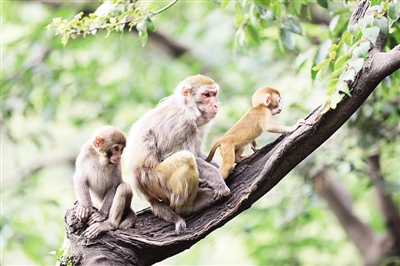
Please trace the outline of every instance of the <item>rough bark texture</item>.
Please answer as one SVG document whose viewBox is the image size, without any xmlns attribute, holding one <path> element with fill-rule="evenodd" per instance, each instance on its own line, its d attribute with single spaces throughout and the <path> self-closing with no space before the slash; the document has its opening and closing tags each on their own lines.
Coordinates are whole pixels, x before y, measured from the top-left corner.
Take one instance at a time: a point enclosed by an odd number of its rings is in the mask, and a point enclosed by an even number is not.
<svg viewBox="0 0 400 266">
<path fill-rule="evenodd" d="M 199 214 L 186 217 L 187 229 L 179 236 L 174 235 L 174 225 L 166 222 L 154 216 L 148 208 L 139 212 L 137 222 L 133 230 L 123 231 L 117 230 L 104 234 L 92 240 L 86 238 L 81 234 L 87 226 L 77 221 L 75 214 L 75 207 L 66 211 L 65 222 L 68 237 L 71 241 L 71 254 L 74 260 L 74 265 L 150 265 L 179 253 L 188 248 L 247 209 L 276 185 L 285 175 L 329 138 L 332 134 L 338 130 L 362 104 L 384 78 L 400 68 L 400 44 L 387 53 L 378 52 L 379 41 L 375 49 L 371 50 L 365 64 L 358 77 L 350 86 L 352 97 L 345 96 L 335 110 L 331 110 L 324 114 L 318 122 L 313 125 L 312 114 L 318 111 L 318 107 L 308 116 L 307 121 L 310 125 L 304 125 L 290 135 L 282 136 L 272 143 L 265 146 L 253 156 L 238 164 L 226 181 L 232 192 L 231 197 L 222 201 Z M 365 5 L 360 0 L 359 5 Z"/>
</svg>

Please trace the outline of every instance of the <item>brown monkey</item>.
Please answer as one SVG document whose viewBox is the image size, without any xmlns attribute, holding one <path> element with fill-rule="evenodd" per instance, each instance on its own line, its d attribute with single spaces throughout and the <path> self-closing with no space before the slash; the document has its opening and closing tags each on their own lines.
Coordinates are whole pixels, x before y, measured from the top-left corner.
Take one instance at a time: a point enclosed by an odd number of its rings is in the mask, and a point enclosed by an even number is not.
<svg viewBox="0 0 400 266">
<path fill-rule="evenodd" d="M 175 223 L 175 230 L 178 234 L 187 227 L 185 221 L 180 215 L 191 214 L 211 205 L 224 196 L 228 196 L 230 192 L 216 166 L 205 161 L 206 155 L 200 150 L 206 130 L 207 123 L 213 119 L 218 111 L 218 98 L 219 86 L 210 78 L 200 75 L 195 75 L 187 78 L 180 82 L 172 95 L 160 101 L 157 107 L 143 115 L 132 127 L 128 136 L 126 155 L 127 159 L 127 165 L 133 175 L 136 189 L 143 195 L 150 204 L 154 214 L 167 221 Z M 199 189 L 199 182 L 203 184 Z"/>
<path fill-rule="evenodd" d="M 122 153 L 126 143 L 125 135 L 119 130 L 111 126 L 104 126 L 95 130 L 91 138 L 82 147 L 76 161 L 76 170 L 73 178 L 75 190 L 78 200 L 78 205 L 76 211 L 76 215 L 80 221 L 86 222 L 90 225 L 86 231 L 85 235 L 92 238 L 104 231 L 114 230 L 118 228 L 125 230 L 132 227 L 136 220 L 136 214 L 130 207 L 132 196 L 132 191 L 131 186 L 122 179 L 120 162 Z"/>
<path fill-rule="evenodd" d="M 259 89 L 253 94 L 252 101 L 252 107 L 237 123 L 215 142 L 211 149 L 210 153 L 206 159 L 206 161 L 210 162 L 214 155 L 217 148 L 219 147 L 223 161 L 219 169 L 224 179 L 226 179 L 231 171 L 234 167 L 234 163 L 237 163 L 250 156 L 242 156 L 245 147 L 248 143 L 254 152 L 258 149 L 256 144 L 255 139 L 261 135 L 263 131 L 268 132 L 288 134 L 292 132 L 305 122 L 305 120 L 301 119 L 293 126 L 286 126 L 275 124 L 272 116 L 281 112 L 282 108 L 280 102 L 280 92 L 270 87 L 264 87 Z"/>
</svg>

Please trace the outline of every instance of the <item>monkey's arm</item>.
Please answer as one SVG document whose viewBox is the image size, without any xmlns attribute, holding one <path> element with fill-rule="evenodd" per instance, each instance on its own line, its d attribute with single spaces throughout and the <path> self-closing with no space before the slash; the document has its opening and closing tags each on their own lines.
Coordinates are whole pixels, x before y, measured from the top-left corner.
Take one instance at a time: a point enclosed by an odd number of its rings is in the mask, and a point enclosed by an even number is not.
<svg viewBox="0 0 400 266">
<path fill-rule="evenodd" d="M 89 188 L 86 177 L 77 172 L 73 177 L 75 190 L 78 200 L 78 206 L 76 210 L 76 214 L 79 220 L 85 222 L 87 222 L 91 214 L 93 209 L 89 191 Z"/>
<path fill-rule="evenodd" d="M 110 210 L 116 193 L 116 187 L 113 187 L 108 189 L 106 194 L 102 202 L 102 204 L 99 210 L 95 212 L 90 216 L 88 224 L 90 225 L 97 222 L 101 222 L 105 220 L 106 220 L 109 215 Z"/>
<path fill-rule="evenodd" d="M 229 196 L 230 195 L 230 191 L 225 182 L 218 168 L 205 161 L 205 160 L 199 157 L 196 157 L 196 161 L 199 173 L 199 182 L 203 183 L 207 183 L 214 191 L 214 200 L 218 200 L 225 196 Z"/>
<path fill-rule="evenodd" d="M 200 151 L 198 152 L 197 153 L 197 157 L 199 157 L 204 160 L 208 157 L 207 156 L 204 152 Z M 218 168 L 219 166 L 219 165 L 215 160 L 211 160 L 209 163 Z"/>
<path fill-rule="evenodd" d="M 267 124 L 263 125 L 262 130 L 265 132 L 279 133 L 283 134 L 287 134 L 291 133 L 297 129 L 299 127 L 304 124 L 305 124 L 305 120 L 303 119 L 299 119 L 297 123 L 295 125 L 291 126 L 289 126 L 279 125 L 272 122 L 270 123 L 265 123 Z"/>
</svg>

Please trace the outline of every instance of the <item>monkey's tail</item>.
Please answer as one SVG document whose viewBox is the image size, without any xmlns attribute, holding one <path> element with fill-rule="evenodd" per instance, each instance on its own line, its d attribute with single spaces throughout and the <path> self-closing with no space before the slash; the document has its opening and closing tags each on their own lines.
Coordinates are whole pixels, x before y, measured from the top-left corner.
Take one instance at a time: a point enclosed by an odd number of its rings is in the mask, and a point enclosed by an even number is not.
<svg viewBox="0 0 400 266">
<path fill-rule="evenodd" d="M 213 146 L 211 149 L 211 150 L 208 156 L 205 160 L 208 162 L 212 162 L 211 161 L 214 156 L 216 149 L 220 146 L 220 142 L 217 141 Z"/>
</svg>

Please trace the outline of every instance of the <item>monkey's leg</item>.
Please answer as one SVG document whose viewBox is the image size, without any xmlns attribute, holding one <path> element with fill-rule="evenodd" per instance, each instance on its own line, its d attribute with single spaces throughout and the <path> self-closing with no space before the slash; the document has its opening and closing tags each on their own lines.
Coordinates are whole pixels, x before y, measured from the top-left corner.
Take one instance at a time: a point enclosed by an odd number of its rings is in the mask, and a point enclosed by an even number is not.
<svg viewBox="0 0 400 266">
<path fill-rule="evenodd" d="M 235 151 L 235 161 L 233 162 L 237 163 L 242 161 L 243 159 L 249 157 L 247 156 L 242 156 L 245 147 L 243 146 L 238 147 Z"/>
<path fill-rule="evenodd" d="M 229 196 L 230 195 L 230 191 L 225 182 L 218 168 L 213 165 L 212 165 L 199 157 L 198 158 L 197 156 L 196 161 L 198 167 L 200 182 L 208 184 L 213 190 L 214 193 L 213 198 L 214 201 L 218 200 L 225 196 Z"/>
<path fill-rule="evenodd" d="M 163 219 L 168 222 L 171 222 L 175 224 L 175 231 L 177 235 L 186 228 L 186 224 L 184 219 L 176 213 L 169 207 L 162 202 L 157 201 L 159 200 L 155 200 L 150 202 L 152 211 L 154 215 Z"/>
<path fill-rule="evenodd" d="M 159 198 L 162 199 L 168 198 L 170 207 L 173 209 L 178 208 L 184 205 L 191 205 L 196 195 L 197 191 L 199 176 L 195 156 L 189 151 L 184 150 L 173 154 L 157 165 L 153 170 L 159 173 L 163 178 L 158 183 L 162 185 L 158 190 L 167 190 L 167 195 L 160 195 Z"/>
<path fill-rule="evenodd" d="M 227 145 L 225 144 L 220 146 L 220 150 L 222 158 L 222 163 L 219 169 L 222 175 L 224 180 L 226 179 L 231 171 L 234 167 L 235 159 L 236 155 L 235 154 L 235 150 L 233 145 Z"/>
<path fill-rule="evenodd" d="M 85 235 L 90 238 L 92 238 L 96 236 L 102 232 L 107 231 L 114 230 L 119 227 L 124 212 L 127 208 L 128 205 L 130 209 L 131 202 L 133 195 L 132 190 L 129 184 L 123 181 L 117 188 L 111 207 L 108 218 L 106 221 L 98 223 L 92 224 L 86 231 Z"/>
<path fill-rule="evenodd" d="M 127 230 L 134 227 L 137 217 L 135 212 L 129 205 L 129 209 L 125 209 L 124 214 L 122 218 L 122 220 L 119 226 L 119 229 L 126 230 Z"/>
<path fill-rule="evenodd" d="M 164 178 L 158 182 L 162 186 L 156 189 L 160 191 L 160 197 L 156 199 L 152 199 L 150 203 L 154 214 L 159 217 L 167 221 L 175 223 L 175 230 L 177 234 L 186 228 L 186 224 L 183 218 L 177 214 L 184 209 L 191 209 L 192 205 L 197 193 L 199 178 L 195 156 L 190 152 L 185 150 L 173 154 L 155 167 L 154 170 Z M 164 199 L 166 202 L 160 202 L 159 199 Z M 170 205 L 167 206 L 167 201 Z"/>
<path fill-rule="evenodd" d="M 198 212 L 212 205 L 215 201 L 213 195 L 214 197 L 214 192 L 212 189 L 208 188 L 198 188 L 196 197 L 191 207 L 187 208 L 186 206 L 182 206 L 181 213 L 187 215 L 193 213 Z"/>
</svg>

